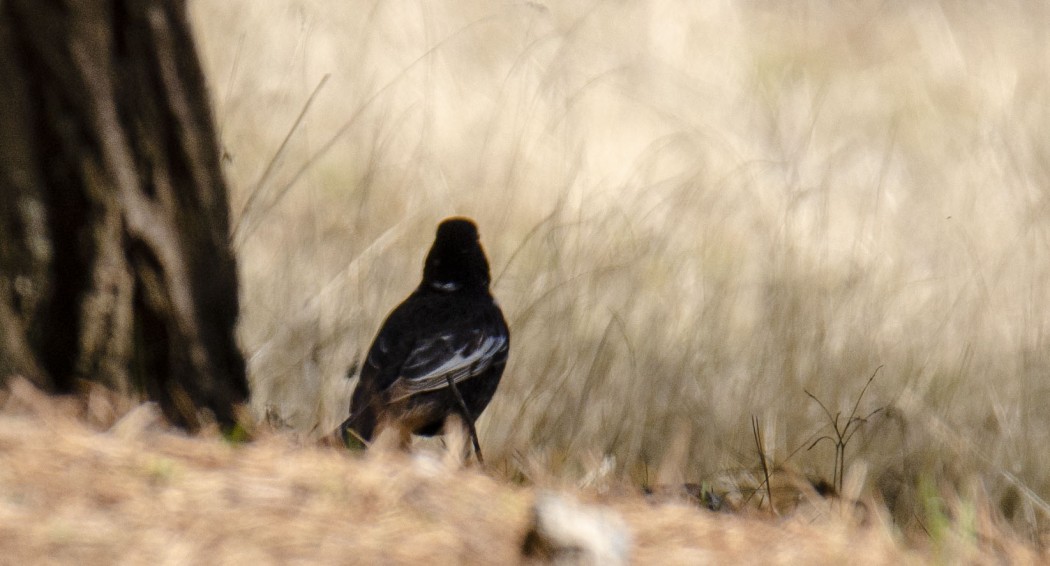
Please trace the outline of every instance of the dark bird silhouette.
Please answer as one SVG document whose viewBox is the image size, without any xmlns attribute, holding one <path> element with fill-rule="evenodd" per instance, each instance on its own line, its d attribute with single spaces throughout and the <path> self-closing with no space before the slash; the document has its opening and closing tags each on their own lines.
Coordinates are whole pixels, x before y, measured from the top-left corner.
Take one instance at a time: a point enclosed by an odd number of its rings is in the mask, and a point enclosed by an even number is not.
<svg viewBox="0 0 1050 566">
<path fill-rule="evenodd" d="M 353 435 L 368 444 L 382 427 L 396 426 L 403 444 L 407 444 L 411 434 L 430 436 L 441 433 L 447 416 L 458 414 L 468 426 L 479 462 L 481 456 L 474 423 L 494 395 L 506 364 L 509 350 L 509 331 L 501 311 L 489 291 L 490 278 L 489 267 L 474 222 L 464 218 L 448 218 L 439 225 L 434 243 L 426 257 L 422 281 L 415 291 L 389 314 L 370 347 L 351 401 L 350 416 L 339 429 L 345 443 Z"/>
</svg>

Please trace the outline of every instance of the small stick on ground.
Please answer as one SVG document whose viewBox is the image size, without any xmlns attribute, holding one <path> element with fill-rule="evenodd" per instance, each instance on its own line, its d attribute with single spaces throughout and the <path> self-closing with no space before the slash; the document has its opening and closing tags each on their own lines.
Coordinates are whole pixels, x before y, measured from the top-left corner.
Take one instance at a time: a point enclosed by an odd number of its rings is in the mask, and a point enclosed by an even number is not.
<svg viewBox="0 0 1050 566">
<path fill-rule="evenodd" d="M 464 400 L 450 374 L 446 378 L 450 388 L 454 396 L 457 401 L 462 412 L 470 433 L 475 455 L 480 465 L 484 463 L 474 421 L 474 419 L 466 405 Z"/>
</svg>

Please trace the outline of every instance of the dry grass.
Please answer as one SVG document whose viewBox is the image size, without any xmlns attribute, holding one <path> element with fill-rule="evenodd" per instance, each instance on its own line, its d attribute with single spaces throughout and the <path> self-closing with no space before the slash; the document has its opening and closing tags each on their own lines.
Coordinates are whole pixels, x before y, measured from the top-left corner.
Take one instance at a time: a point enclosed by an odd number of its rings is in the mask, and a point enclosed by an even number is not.
<svg viewBox="0 0 1050 566">
<path fill-rule="evenodd" d="M 1050 7 L 1032 0 L 995 4 L 864 1 L 832 6 L 814 2 L 626 2 L 493 3 L 476 0 L 413 2 L 194 0 L 189 3 L 214 94 L 229 165 L 243 284 L 242 343 L 249 355 L 256 416 L 269 408 L 303 436 L 318 436 L 344 417 L 352 384 L 343 374 L 363 352 L 385 313 L 415 286 L 434 225 L 447 214 L 466 214 L 478 219 L 513 335 L 512 355 L 501 389 L 480 422 L 482 442 L 496 476 L 536 478 L 537 470 L 568 485 L 594 472 L 599 462 L 610 462 L 612 477 L 637 484 L 662 478 L 754 487 L 757 462 L 749 419 L 758 416 L 771 462 L 830 479 L 835 452 L 829 442 L 806 448 L 829 429 L 824 413 L 805 391 L 845 414 L 874 368 L 884 366 L 858 409 L 863 416 L 883 406 L 846 449 L 847 464 L 866 464 L 864 491 L 885 500 L 895 523 L 910 536 L 938 535 L 942 494 L 958 494 L 963 509 L 979 500 L 1033 542 L 1043 537 L 1050 495 L 1050 380 L 1050 50 Z M 330 76 L 285 145 L 281 143 L 324 76 Z"/>
<path fill-rule="evenodd" d="M 266 438 L 247 446 L 232 446 L 215 434 L 194 439 L 163 429 L 149 415 L 157 410 L 143 405 L 105 432 L 97 432 L 68 417 L 68 406 L 55 406 L 20 391 L 0 416 L 0 440 L 5 456 L 0 467 L 0 547 L 5 564 L 198 564 L 477 563 L 510 564 L 517 562 L 529 522 L 529 496 L 522 491 L 504 488 L 485 476 L 458 471 L 437 460 L 408 461 L 394 454 L 361 460 L 333 450 L 303 449 L 279 437 Z"/>
<path fill-rule="evenodd" d="M 905 564 L 937 559 L 945 563 L 1036 562 L 1040 558 L 980 513 L 973 517 L 979 525 L 952 524 L 936 547 L 907 550 L 882 513 L 845 513 L 841 503 L 813 499 L 805 511 L 774 519 L 764 514 L 714 514 L 683 502 L 652 503 L 628 492 L 611 495 L 588 489 L 568 494 L 510 485 L 461 466 L 461 461 L 445 450 L 412 455 L 378 450 L 364 457 L 344 451 L 298 445 L 286 435 L 264 434 L 250 444 L 232 445 L 211 432 L 190 439 L 162 424 L 152 406 L 115 409 L 111 400 L 92 393 L 89 403 L 48 398 L 17 381 L 0 399 L 0 535 L 0 562 L 14 564 L 495 564 L 543 563 L 544 559 L 526 552 L 538 500 L 556 498 L 602 516 L 605 523 L 626 528 L 627 560 L 639 564 L 808 563 Z"/>
</svg>

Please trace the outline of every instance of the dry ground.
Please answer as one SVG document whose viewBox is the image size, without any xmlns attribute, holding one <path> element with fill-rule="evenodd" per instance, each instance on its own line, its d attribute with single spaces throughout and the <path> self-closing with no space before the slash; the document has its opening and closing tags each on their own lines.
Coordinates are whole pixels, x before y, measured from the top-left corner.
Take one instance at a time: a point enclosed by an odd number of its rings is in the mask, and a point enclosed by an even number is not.
<svg viewBox="0 0 1050 566">
<path fill-rule="evenodd" d="M 1039 557 L 979 513 L 970 525 L 950 525 L 937 545 L 906 549 L 882 512 L 844 513 L 839 503 L 814 500 L 810 506 L 776 518 L 760 513 L 713 513 L 684 501 L 653 502 L 626 491 L 540 489 L 500 482 L 474 469 L 466 469 L 449 451 L 430 451 L 411 456 L 379 450 L 365 457 L 334 449 L 297 445 L 286 435 L 267 435 L 247 444 L 231 444 L 211 432 L 191 439 L 161 424 L 152 406 L 123 407 L 98 393 L 85 402 L 49 399 L 17 380 L 0 401 L 0 564 L 501 564 L 535 563 L 656 564 L 865 564 L 1037 562 Z M 535 542 L 539 531 L 561 545 Z"/>
</svg>

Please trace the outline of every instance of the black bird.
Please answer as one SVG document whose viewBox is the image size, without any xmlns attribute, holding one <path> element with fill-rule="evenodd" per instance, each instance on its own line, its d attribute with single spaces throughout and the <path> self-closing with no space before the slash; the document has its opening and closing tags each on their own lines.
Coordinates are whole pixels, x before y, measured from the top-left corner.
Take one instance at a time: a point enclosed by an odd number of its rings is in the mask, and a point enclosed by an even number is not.
<svg viewBox="0 0 1050 566">
<path fill-rule="evenodd" d="M 468 426 L 479 462 L 481 457 L 474 423 L 494 395 L 505 367 L 509 350 L 509 331 L 501 311 L 489 291 L 490 278 L 489 267 L 475 224 L 467 218 L 449 218 L 439 224 L 434 242 L 426 257 L 422 281 L 415 291 L 389 314 L 370 347 L 351 401 L 350 416 L 339 429 L 345 443 L 353 436 L 368 443 L 380 427 L 397 426 L 402 443 L 406 445 L 411 433 L 429 437 L 440 433 L 449 414 L 458 414 Z"/>
</svg>

